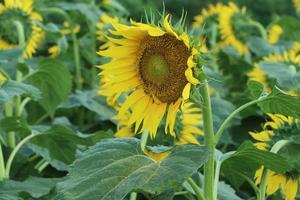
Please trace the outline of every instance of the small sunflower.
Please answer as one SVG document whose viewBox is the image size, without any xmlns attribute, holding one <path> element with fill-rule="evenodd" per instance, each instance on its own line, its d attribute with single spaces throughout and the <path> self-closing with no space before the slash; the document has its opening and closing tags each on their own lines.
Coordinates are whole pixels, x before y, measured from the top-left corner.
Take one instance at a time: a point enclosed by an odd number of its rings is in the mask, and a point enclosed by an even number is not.
<svg viewBox="0 0 300 200">
<path fill-rule="evenodd" d="M 283 54 L 277 54 L 271 55 L 264 57 L 262 62 L 275 62 L 282 63 L 295 66 L 296 70 L 300 71 L 300 43 L 295 43 L 291 49 L 282 53 Z M 259 63 L 255 63 L 254 66 L 253 70 L 247 74 L 250 79 L 258 81 L 264 84 L 269 92 L 271 87 L 272 86 L 268 83 L 268 79 L 267 76 L 264 71 L 260 68 Z"/>
<path fill-rule="evenodd" d="M 195 16 L 193 24 L 193 29 L 199 29 L 201 35 L 200 42 L 201 40 L 200 52 L 206 52 L 207 50 L 212 44 L 208 44 L 209 40 L 206 40 L 206 38 L 216 37 L 215 39 L 218 44 L 218 47 L 222 47 L 224 46 L 221 41 L 220 34 L 219 25 L 219 14 L 222 12 L 224 5 L 221 3 L 214 4 L 216 5 L 211 4 L 206 8 L 202 9 L 200 15 Z M 212 27 L 212 25 L 214 25 L 218 28 L 215 30 Z M 217 31 L 216 33 L 213 33 L 213 31 Z"/>
<path fill-rule="evenodd" d="M 280 25 L 275 24 L 271 26 L 268 32 L 268 40 L 270 44 L 275 44 L 279 41 L 281 34 L 282 36 L 283 30 Z"/>
<path fill-rule="evenodd" d="M 248 34 L 244 34 L 243 30 L 247 29 L 248 32 L 250 29 L 246 27 L 242 27 L 246 24 L 245 22 L 246 18 L 246 9 L 245 7 L 241 9 L 236 5 L 232 2 L 229 2 L 228 6 L 224 6 L 222 11 L 219 16 L 220 29 L 222 37 L 224 41 L 224 45 L 229 45 L 234 47 L 239 53 L 243 55 L 247 53 L 248 52 L 248 48 L 246 44 L 245 43 L 246 37 L 247 39 Z"/>
<path fill-rule="evenodd" d="M 291 117 L 278 114 L 268 114 L 271 120 L 266 122 L 263 126 L 263 131 L 259 132 L 249 132 L 253 139 L 257 141 L 255 144 L 258 149 L 264 150 L 268 150 L 277 142 L 281 140 L 292 140 L 293 136 L 299 136 L 300 130 L 300 125 L 299 120 L 295 119 Z M 286 200 L 295 200 L 295 199 L 300 181 L 300 164 L 299 159 L 293 158 L 296 153 L 292 151 L 294 143 L 290 145 L 288 144 L 277 153 L 288 159 L 288 163 L 292 163 L 291 170 L 283 174 L 280 174 L 270 171 L 267 178 L 267 195 L 271 195 L 276 192 L 280 188 L 284 195 Z M 259 184 L 261 181 L 263 170 L 263 166 L 255 173 L 256 184 Z"/>
<path fill-rule="evenodd" d="M 37 48 L 39 44 L 43 38 L 44 34 L 43 30 L 36 24 L 36 21 L 41 22 L 42 20 L 41 15 L 33 11 L 33 0 L 5 0 L 3 4 L 0 2 L 0 50 L 4 50 L 8 49 L 17 48 L 19 43 L 18 38 L 18 33 L 14 24 L 15 21 L 19 21 L 23 25 L 26 43 L 23 55 L 26 59 L 31 57 L 33 53 L 35 53 Z"/>
<path fill-rule="evenodd" d="M 298 13 L 300 10 L 300 0 L 293 0 L 294 7 Z"/>
<path fill-rule="evenodd" d="M 107 50 L 99 51 L 99 55 L 112 58 L 110 62 L 100 66 L 101 71 L 99 75 L 107 81 L 99 87 L 101 95 L 108 97 L 118 97 L 124 93 L 128 96 L 121 106 L 118 116 L 123 116 L 128 110 L 132 113 L 130 122 L 138 127 L 142 124 L 141 131 L 148 128 L 151 137 L 155 137 L 156 131 L 165 114 L 166 116 L 166 125 L 171 135 L 175 136 L 173 129 L 175 124 L 176 112 L 185 100 L 189 99 L 191 85 L 199 83 L 193 74 L 193 70 L 196 65 L 193 57 L 199 53 L 196 49 L 192 47 L 188 35 L 184 32 L 177 34 L 172 28 L 169 23 L 169 16 L 165 16 L 163 23 L 163 28 L 146 24 L 131 21 L 131 26 L 116 23 L 112 23 L 115 30 L 110 31 L 114 37 L 108 37 L 109 41 L 113 42 L 116 46 L 110 46 Z"/>
</svg>

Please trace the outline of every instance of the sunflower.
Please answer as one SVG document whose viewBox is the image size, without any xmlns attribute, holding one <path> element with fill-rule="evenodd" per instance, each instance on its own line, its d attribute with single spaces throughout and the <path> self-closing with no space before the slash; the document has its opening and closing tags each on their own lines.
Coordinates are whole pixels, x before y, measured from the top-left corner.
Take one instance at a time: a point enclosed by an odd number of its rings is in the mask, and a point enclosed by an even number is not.
<svg viewBox="0 0 300 200">
<path fill-rule="evenodd" d="M 279 41 L 281 34 L 282 36 L 283 30 L 280 25 L 275 24 L 271 26 L 268 32 L 268 40 L 270 44 L 275 44 Z"/>
<path fill-rule="evenodd" d="M 297 12 L 300 11 L 300 0 L 293 0 L 293 3 L 295 8 Z"/>
<path fill-rule="evenodd" d="M 151 137 L 155 137 L 156 131 L 165 114 L 166 116 L 166 130 L 169 129 L 170 135 L 176 136 L 173 130 L 177 111 L 184 101 L 188 99 L 192 84 L 200 83 L 194 76 L 193 70 L 196 65 L 193 57 L 198 54 L 196 49 L 192 47 L 188 35 L 183 31 L 180 35 L 174 31 L 169 23 L 169 16 L 166 16 L 163 21 L 163 28 L 142 23 L 131 21 L 131 26 L 121 24 L 112 22 L 114 29 L 110 31 L 114 37 L 108 37 L 109 41 L 113 42 L 116 46 L 110 46 L 107 50 L 99 51 L 99 55 L 111 58 L 110 62 L 98 67 L 102 70 L 100 73 L 101 78 L 106 79 L 105 83 L 100 86 L 100 94 L 107 97 L 118 97 L 124 93 L 128 96 L 121 106 L 117 116 L 121 116 L 129 110 L 131 113 L 131 118 L 130 123 L 138 127 L 142 124 L 141 131 L 148 129 Z"/>
<path fill-rule="evenodd" d="M 42 18 L 38 13 L 33 11 L 33 0 L 5 0 L 3 4 L 0 2 L 0 50 L 4 50 L 8 49 L 17 48 L 19 43 L 18 38 L 18 33 L 14 24 L 15 21 L 19 21 L 23 25 L 25 38 L 26 42 L 25 48 L 23 54 L 23 58 L 31 58 L 32 54 L 36 52 L 36 50 L 44 35 L 43 31 L 36 23 L 36 21 L 41 22 Z"/>
<path fill-rule="evenodd" d="M 246 23 L 242 21 L 245 20 L 246 14 L 246 9 L 244 8 L 241 9 L 236 6 L 233 2 L 229 2 L 228 6 L 224 6 L 219 16 L 219 21 L 221 34 L 224 41 L 224 45 L 229 45 L 234 47 L 239 53 L 243 55 L 247 53 L 248 52 L 248 48 L 246 44 L 244 44 L 245 40 L 247 36 L 241 35 L 241 29 L 242 30 L 246 28 L 242 26 Z M 241 27 L 237 27 L 237 25 L 241 25 L 241 26 Z M 246 31 L 249 31 L 248 27 Z M 238 34 L 237 32 L 238 30 L 240 31 Z"/>
<path fill-rule="evenodd" d="M 264 150 L 268 150 L 277 142 L 281 140 L 291 140 L 295 136 L 299 136 L 300 130 L 300 125 L 299 120 L 295 119 L 291 117 L 278 114 L 268 114 L 271 120 L 266 122 L 263 126 L 263 131 L 259 132 L 249 132 L 253 139 L 257 141 L 255 145 L 259 149 Z M 294 200 L 296 196 L 298 187 L 300 182 L 300 163 L 299 159 L 292 158 L 298 153 L 293 152 L 294 144 L 288 144 L 281 149 L 278 153 L 287 159 L 291 164 L 292 162 L 291 168 L 288 172 L 281 174 L 270 171 L 267 178 L 267 195 L 270 195 L 281 189 L 285 197 L 285 200 Z M 256 184 L 260 184 L 263 172 L 263 166 L 255 173 Z"/>
<path fill-rule="evenodd" d="M 224 46 L 221 41 L 220 38 L 219 34 L 220 32 L 218 24 L 219 24 L 219 15 L 222 11 L 224 6 L 222 3 L 218 3 L 215 5 L 211 4 L 206 8 L 202 9 L 200 15 L 195 16 L 194 21 L 192 26 L 196 31 L 196 29 L 200 29 L 200 33 L 203 35 L 200 39 L 201 43 L 200 50 L 200 52 L 206 52 L 209 46 L 213 45 L 215 44 L 208 44 L 209 40 L 206 40 L 206 38 L 215 37 L 214 40 L 217 40 L 214 42 L 218 42 L 218 47 L 222 47 Z M 213 33 L 214 29 L 213 30 L 212 25 L 214 25 L 218 28 L 216 29 L 217 33 Z"/>
<path fill-rule="evenodd" d="M 295 43 L 291 49 L 282 53 L 283 54 L 276 54 L 267 56 L 262 59 L 262 62 L 276 62 L 291 65 L 295 66 L 296 70 L 300 71 L 300 43 Z M 254 66 L 253 70 L 247 74 L 250 79 L 258 81 L 264 84 L 269 92 L 271 87 L 271 86 L 268 82 L 267 76 L 264 71 L 260 68 L 259 63 L 255 63 Z"/>
</svg>

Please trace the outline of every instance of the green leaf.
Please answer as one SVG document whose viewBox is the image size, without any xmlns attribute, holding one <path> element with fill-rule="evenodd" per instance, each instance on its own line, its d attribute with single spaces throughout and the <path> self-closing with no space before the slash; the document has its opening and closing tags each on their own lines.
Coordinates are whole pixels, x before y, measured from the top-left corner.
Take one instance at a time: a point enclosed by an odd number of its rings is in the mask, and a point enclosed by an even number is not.
<svg viewBox="0 0 300 200">
<path fill-rule="evenodd" d="M 271 45 L 269 42 L 262 38 L 258 37 L 250 37 L 247 43 L 252 52 L 254 52 L 257 56 L 261 57 L 266 56 L 273 54 L 278 54 L 282 53 L 288 49 L 291 48 L 292 44 L 288 42 L 276 44 L 277 45 Z"/>
<path fill-rule="evenodd" d="M 1 119 L 0 124 L 0 130 L 3 130 L 7 132 L 13 131 L 24 132 L 30 132 L 31 129 L 24 118 L 16 117 L 8 117 Z"/>
<path fill-rule="evenodd" d="M 19 48 L 14 48 L 16 49 L 2 50 L 0 52 L 0 61 L 14 60 L 15 58 L 15 60 L 19 58 L 22 55 L 23 49 Z"/>
<path fill-rule="evenodd" d="M 72 163 L 75 159 L 77 148 L 78 145 L 89 146 L 93 145 L 100 140 L 108 137 L 113 134 L 109 131 L 101 131 L 96 134 L 91 135 L 75 134 L 72 130 L 60 125 L 54 125 L 48 130 L 41 134 L 41 135 L 31 139 L 28 145 L 33 151 L 39 154 L 46 160 L 54 167 L 59 170 L 69 170 L 67 165 Z"/>
<path fill-rule="evenodd" d="M 268 77 L 273 78 L 277 80 L 279 86 L 287 90 L 300 87 L 300 72 L 297 73 L 296 66 L 290 65 L 284 63 L 270 62 L 260 62 L 259 65 L 260 67 L 265 73 Z"/>
<path fill-rule="evenodd" d="M 0 86 L 0 106 L 4 104 L 6 102 L 17 96 L 25 95 L 33 99 L 33 100 L 37 100 L 41 98 L 41 93 L 38 88 L 28 84 L 18 82 L 16 81 L 8 80 L 4 82 L 2 86 Z"/>
<path fill-rule="evenodd" d="M 0 196 L 4 195 L 11 196 L 11 198 L 12 199 L 21 199 L 19 198 L 13 198 L 12 196 L 14 195 L 18 195 L 22 193 L 28 193 L 31 197 L 38 198 L 48 194 L 52 188 L 54 188 L 55 184 L 57 183 L 59 179 L 55 178 L 47 178 L 33 177 L 29 177 L 29 178 L 22 182 L 11 180 L 5 180 L 7 181 L 0 182 Z"/>
<path fill-rule="evenodd" d="M 266 99 L 258 103 L 258 105 L 264 113 L 272 113 L 281 114 L 298 118 L 300 117 L 300 97 L 298 96 L 291 96 L 285 93 L 275 86 L 272 91 L 266 98 Z"/>
<path fill-rule="evenodd" d="M 247 83 L 248 88 L 250 91 L 250 93 L 255 99 L 260 97 L 263 93 L 264 91 L 264 87 L 262 83 L 252 80 L 249 80 Z"/>
<path fill-rule="evenodd" d="M 243 200 L 238 196 L 236 195 L 236 191 L 229 185 L 222 181 L 221 180 L 218 184 L 218 200 Z"/>
<path fill-rule="evenodd" d="M 295 41 L 299 41 L 300 39 L 300 23 L 299 19 L 298 19 L 294 17 L 288 16 L 284 16 L 280 18 L 280 20 L 276 23 L 279 24 L 281 26 L 284 31 L 284 33 L 282 37 L 287 40 Z"/>
<path fill-rule="evenodd" d="M 40 62 L 38 70 L 32 75 L 28 79 L 30 83 L 39 88 L 42 93 L 42 98 L 38 101 L 44 109 L 52 116 L 54 115 L 56 107 L 63 101 L 67 99 L 68 96 L 71 91 L 71 75 L 67 69 L 66 69 L 62 63 L 55 60 L 49 59 L 45 59 Z"/>
<path fill-rule="evenodd" d="M 160 193 L 168 189 L 181 185 L 184 180 L 196 172 L 199 167 L 205 163 L 209 155 L 207 147 L 196 145 L 181 145 L 174 148 L 168 157 L 160 162 L 157 162 L 144 154 L 140 147 L 140 141 L 134 138 L 126 138 L 124 139 L 110 139 L 101 142 L 82 154 L 74 163 L 67 178 L 67 180 L 58 184 L 58 195 L 53 199 L 60 200 L 66 199 L 79 200 L 83 199 L 88 200 L 100 199 L 98 200 L 121 200 L 130 192 L 134 190 L 142 190 L 151 193 Z"/>
<path fill-rule="evenodd" d="M 289 170 L 290 166 L 286 159 L 280 155 L 276 154 L 270 152 L 257 149 L 251 142 L 248 141 L 243 143 L 235 153 L 229 154 L 224 160 L 222 165 L 222 169 L 225 175 L 229 180 L 235 187 L 239 187 L 243 183 L 243 179 L 240 174 L 242 174 L 253 180 L 255 171 L 261 166 L 263 165 L 267 168 L 275 172 L 283 173 Z"/>
</svg>

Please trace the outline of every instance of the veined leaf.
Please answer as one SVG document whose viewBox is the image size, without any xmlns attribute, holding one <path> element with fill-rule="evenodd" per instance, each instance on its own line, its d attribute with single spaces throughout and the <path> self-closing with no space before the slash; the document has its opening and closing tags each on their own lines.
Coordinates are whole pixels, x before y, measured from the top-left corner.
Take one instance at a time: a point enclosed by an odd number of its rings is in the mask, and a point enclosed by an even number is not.
<svg viewBox="0 0 300 200">
<path fill-rule="evenodd" d="M 300 117 L 300 97 L 298 96 L 292 96 L 285 93 L 275 86 L 272 91 L 267 97 L 266 99 L 258 103 L 258 105 L 262 110 L 263 112 L 268 113 L 272 113 L 281 114 L 294 117 Z"/>
<path fill-rule="evenodd" d="M 49 59 L 44 59 L 39 65 L 39 69 L 32 75 L 28 79 L 30 83 L 39 88 L 42 93 L 42 98 L 38 101 L 46 111 L 52 116 L 54 115 L 56 107 L 63 101 L 66 99 L 71 91 L 71 75 L 67 69 L 65 68 L 63 64 L 55 60 Z"/>
<path fill-rule="evenodd" d="M 7 180 L 2 182 L 0 182 L 0 195 L 1 197 L 7 195 L 8 197 L 11 196 L 11 200 L 12 199 L 24 199 L 16 197 L 21 193 L 28 193 L 31 197 L 38 198 L 48 194 L 52 188 L 54 188 L 55 184 L 57 183 L 59 179 L 55 178 L 47 178 L 33 177 L 29 177 L 28 179 L 22 182 L 18 181 L 11 180 Z M 14 196 L 16 198 L 12 198 Z"/>
<path fill-rule="evenodd" d="M 263 84 L 257 81 L 251 80 L 250 79 L 247 83 L 248 89 L 250 90 L 250 94 L 255 98 L 259 98 L 263 93 L 264 92 L 264 88 Z"/>
<path fill-rule="evenodd" d="M 67 176 L 67 180 L 58 184 L 58 195 L 53 199 L 60 200 L 66 199 L 79 200 L 83 199 L 88 200 L 100 199 L 98 200 L 121 200 L 130 192 L 134 190 L 142 190 L 151 193 L 159 193 L 167 189 L 179 186 L 183 181 L 197 171 L 198 168 L 205 163 L 208 158 L 209 153 L 207 147 L 196 145 L 183 145 L 175 147 L 172 151 L 169 156 L 160 162 L 157 162 L 144 154 L 140 147 L 139 140 L 132 138 L 126 138 L 124 139 L 110 139 L 101 142 L 82 154 L 74 163 L 71 168 L 69 175 Z"/>
<path fill-rule="evenodd" d="M 4 104 L 6 102 L 17 96 L 19 96 L 23 95 L 31 97 L 33 100 L 37 100 L 41 98 L 41 93 L 38 88 L 31 85 L 15 81 L 9 80 L 8 80 L 4 82 L 2 86 L 0 86 L 0 106 Z"/>
<path fill-rule="evenodd" d="M 10 60 L 17 59 L 22 55 L 23 49 L 19 48 L 14 48 L 16 49 L 1 50 L 0 53 L 0 61 L 5 61 Z"/>
<path fill-rule="evenodd" d="M 69 170 L 67 165 L 72 163 L 75 159 L 76 149 L 77 151 L 77 145 L 89 146 L 93 145 L 100 140 L 104 138 L 107 138 L 110 131 L 105 131 L 99 132 L 95 135 L 85 135 L 81 134 L 81 135 L 74 133 L 72 130 L 60 125 L 54 125 L 48 130 L 42 134 L 30 140 L 28 144 L 31 149 L 35 152 L 39 154 L 46 160 L 54 167 L 59 170 Z"/>
<path fill-rule="evenodd" d="M 225 160 L 222 165 L 222 169 L 225 174 L 230 181 L 234 186 L 238 187 L 242 184 L 244 179 L 241 175 L 246 176 L 253 180 L 255 172 L 259 167 L 263 165 L 267 168 L 275 172 L 283 173 L 289 170 L 290 166 L 286 159 L 280 155 L 276 154 L 270 152 L 257 149 L 251 142 L 244 142 L 236 152 L 229 155 Z"/>
</svg>

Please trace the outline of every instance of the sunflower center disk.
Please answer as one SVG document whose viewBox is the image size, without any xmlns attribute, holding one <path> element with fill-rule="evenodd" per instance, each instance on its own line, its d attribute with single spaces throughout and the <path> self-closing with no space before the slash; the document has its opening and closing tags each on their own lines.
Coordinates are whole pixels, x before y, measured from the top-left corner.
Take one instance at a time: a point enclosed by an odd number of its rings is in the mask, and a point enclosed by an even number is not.
<svg viewBox="0 0 300 200">
<path fill-rule="evenodd" d="M 156 37 L 150 36 L 146 36 L 141 42 L 137 62 L 139 69 L 140 76 L 144 86 L 146 92 L 159 100 L 164 103 L 169 103 L 174 102 L 181 97 L 184 87 L 187 83 L 187 80 L 185 76 L 185 71 L 187 68 L 187 61 L 191 53 L 191 51 L 186 47 L 184 43 L 173 36 L 166 34 Z"/>
</svg>

